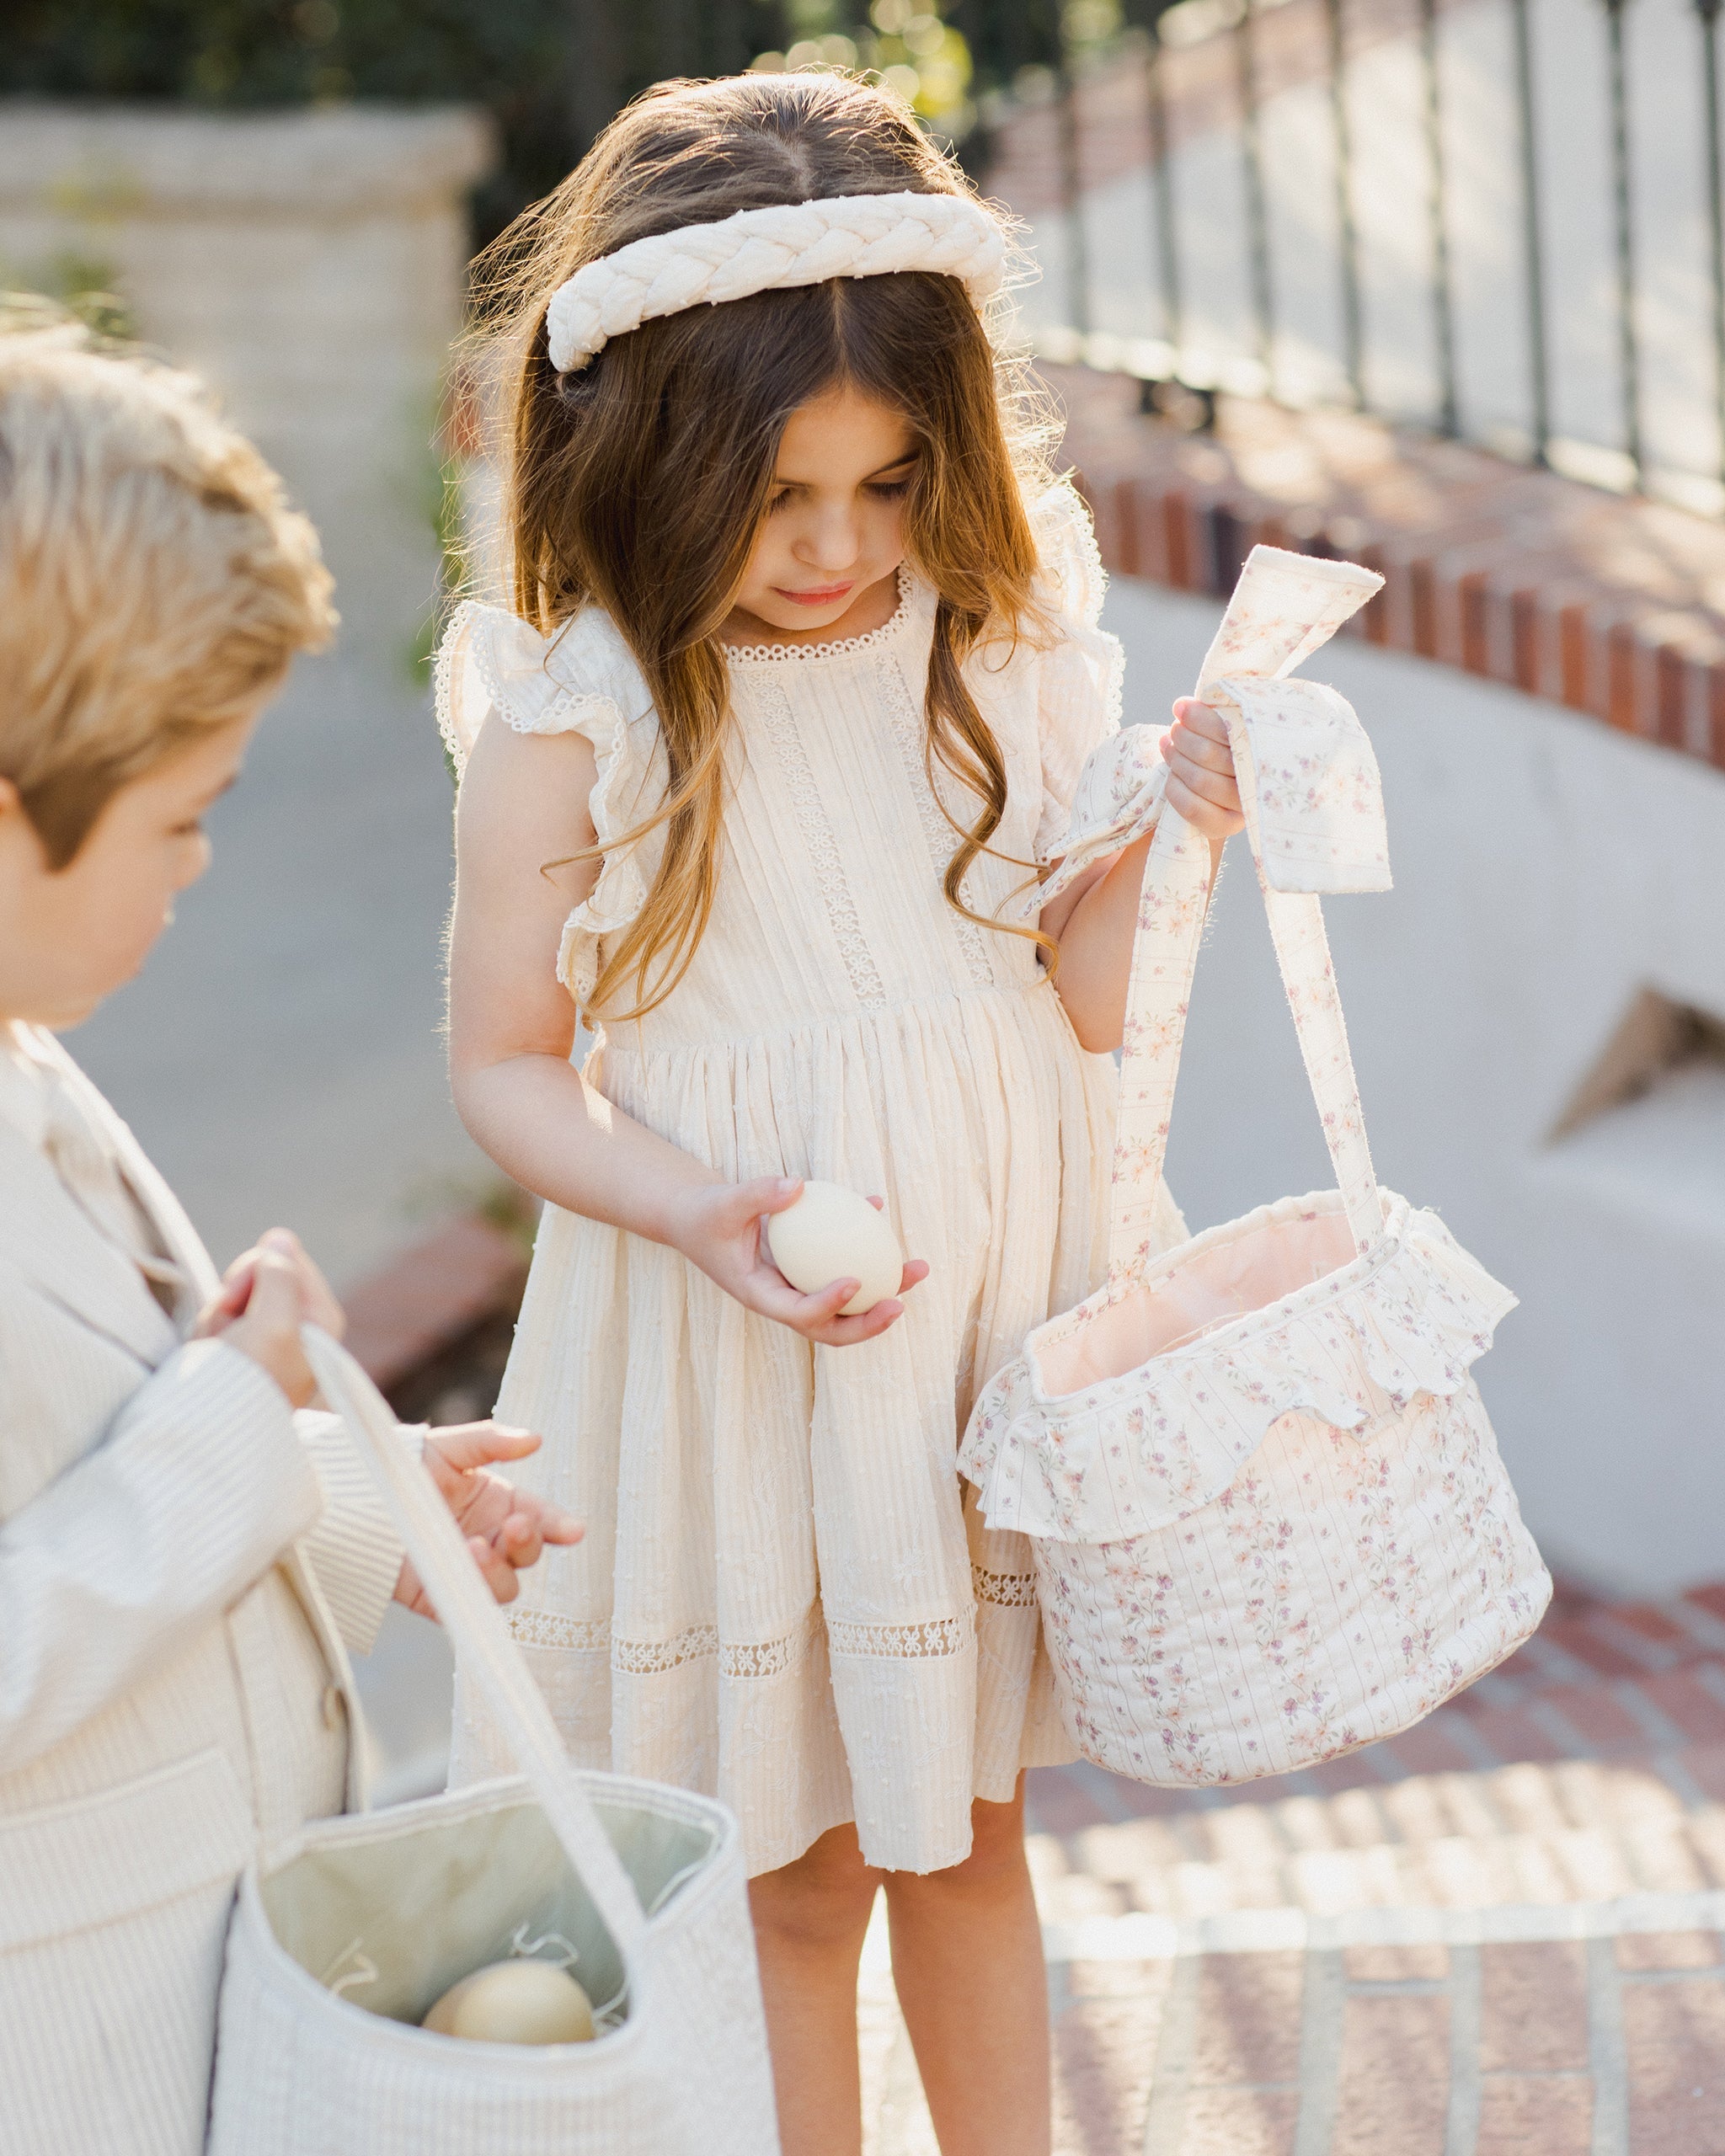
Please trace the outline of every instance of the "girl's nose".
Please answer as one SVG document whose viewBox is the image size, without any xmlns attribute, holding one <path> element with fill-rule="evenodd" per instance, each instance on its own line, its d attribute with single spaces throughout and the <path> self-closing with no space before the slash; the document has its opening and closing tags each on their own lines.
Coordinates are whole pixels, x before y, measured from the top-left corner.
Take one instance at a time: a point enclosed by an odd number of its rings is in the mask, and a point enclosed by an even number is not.
<svg viewBox="0 0 1725 2156">
<path fill-rule="evenodd" d="M 855 518 L 847 510 L 833 511 L 816 518 L 797 549 L 798 557 L 806 566 L 824 574 L 841 575 L 855 565 L 860 551 L 860 532 Z"/>
</svg>

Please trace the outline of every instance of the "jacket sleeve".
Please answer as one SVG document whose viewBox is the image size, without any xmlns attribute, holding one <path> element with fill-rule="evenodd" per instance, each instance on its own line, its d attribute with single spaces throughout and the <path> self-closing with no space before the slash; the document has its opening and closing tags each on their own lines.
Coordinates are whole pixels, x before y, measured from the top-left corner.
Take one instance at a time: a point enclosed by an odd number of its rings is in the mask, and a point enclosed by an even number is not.
<svg viewBox="0 0 1725 2156">
<path fill-rule="evenodd" d="M 280 1389 L 256 1364 L 216 1339 L 182 1347 L 126 1401 L 103 1440 L 0 1524 L 0 1766 L 13 1769 L 40 1756 L 102 1710 L 240 1597 L 319 1518 L 324 1499 L 313 1457 Z"/>
<path fill-rule="evenodd" d="M 339 1417 L 327 1413 L 302 1410 L 295 1418 L 302 1441 L 313 1460 L 327 1502 L 320 1519 L 301 1542 L 300 1550 L 316 1577 L 350 1654 L 369 1654 L 396 1586 L 404 1553 L 376 1480 L 356 1453 Z M 409 1431 L 408 1438 L 423 1438 L 423 1432 Z"/>
</svg>

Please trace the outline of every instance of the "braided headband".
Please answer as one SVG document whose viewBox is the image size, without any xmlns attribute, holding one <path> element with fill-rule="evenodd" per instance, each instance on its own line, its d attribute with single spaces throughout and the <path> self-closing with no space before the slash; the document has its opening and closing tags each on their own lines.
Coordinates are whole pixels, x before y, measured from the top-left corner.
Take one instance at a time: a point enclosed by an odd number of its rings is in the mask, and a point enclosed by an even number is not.
<svg viewBox="0 0 1725 2156">
<path fill-rule="evenodd" d="M 702 304 L 717 304 L 769 290 L 903 271 L 932 271 L 959 277 L 979 306 L 1001 287 L 1007 244 L 1000 226 L 980 205 L 964 195 L 901 193 L 838 197 L 745 211 L 715 222 L 690 226 L 635 242 L 584 266 L 553 294 L 547 315 L 549 358 L 558 372 L 579 371 L 612 339 L 655 319 Z"/>
</svg>

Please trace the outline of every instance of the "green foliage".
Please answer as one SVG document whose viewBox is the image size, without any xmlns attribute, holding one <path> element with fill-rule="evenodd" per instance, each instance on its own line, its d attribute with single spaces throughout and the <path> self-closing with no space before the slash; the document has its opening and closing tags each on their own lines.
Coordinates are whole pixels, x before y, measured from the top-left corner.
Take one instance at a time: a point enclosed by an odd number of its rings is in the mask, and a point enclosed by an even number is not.
<svg viewBox="0 0 1725 2156">
<path fill-rule="evenodd" d="M 70 318 L 81 322 L 101 344 L 131 345 L 137 333 L 130 307 L 118 288 L 118 280 L 111 265 L 67 249 L 46 261 L 24 267 L 0 263 L 0 334 L 49 327 Z"/>
<path fill-rule="evenodd" d="M 503 144 L 503 168 L 482 185 L 475 202 L 476 237 L 482 243 L 567 173 L 612 110 L 648 83 L 669 75 L 734 72 L 751 64 L 837 67 L 870 73 L 905 95 L 936 133 L 961 142 L 971 131 L 980 99 L 1109 41 L 1124 20 L 1153 20 L 1167 0 L 8 0 L 0 49 L 0 94 L 165 101 L 224 109 L 371 99 L 479 103 L 493 113 Z"/>
<path fill-rule="evenodd" d="M 648 8 L 622 0 L 10 0 L 0 47 L 0 93 L 174 102 L 227 109 L 372 99 L 409 102 L 479 102 L 494 114 L 504 145 L 503 170 L 481 189 L 475 215 L 481 241 L 565 175 L 608 112 L 660 75 L 733 72 L 784 36 L 780 0 L 664 0 Z"/>
</svg>

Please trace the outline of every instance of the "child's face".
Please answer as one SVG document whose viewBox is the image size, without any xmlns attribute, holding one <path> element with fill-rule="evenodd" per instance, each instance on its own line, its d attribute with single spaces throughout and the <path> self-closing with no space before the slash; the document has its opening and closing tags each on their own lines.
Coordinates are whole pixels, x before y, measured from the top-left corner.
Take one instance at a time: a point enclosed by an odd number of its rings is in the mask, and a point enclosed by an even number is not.
<svg viewBox="0 0 1725 2156">
<path fill-rule="evenodd" d="M 734 606 L 756 621 L 782 632 L 833 628 L 898 568 L 903 556 L 904 500 L 918 455 L 916 440 L 901 414 L 845 387 L 813 399 L 793 414 L 783 435 L 766 515 L 756 542 Z"/>
<path fill-rule="evenodd" d="M 0 779 L 0 1018 L 25 1020 L 57 1029 L 75 1026 L 137 973 L 172 915 L 174 897 L 203 874 L 211 856 L 201 817 L 236 777 L 255 722 L 254 716 L 214 730 L 113 794 L 71 862 L 54 870 L 11 782 Z"/>
</svg>

